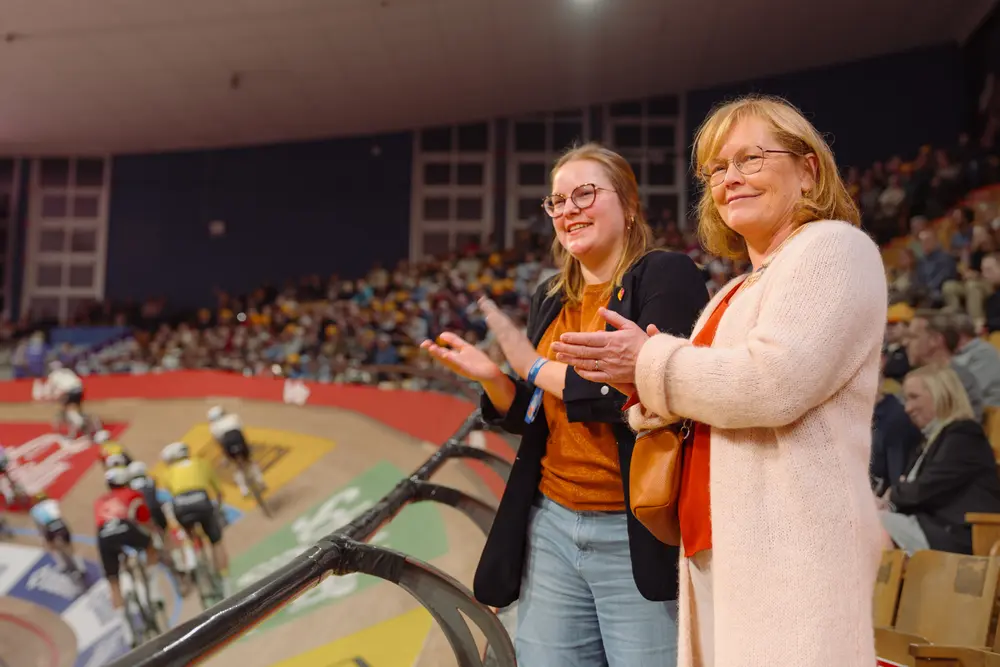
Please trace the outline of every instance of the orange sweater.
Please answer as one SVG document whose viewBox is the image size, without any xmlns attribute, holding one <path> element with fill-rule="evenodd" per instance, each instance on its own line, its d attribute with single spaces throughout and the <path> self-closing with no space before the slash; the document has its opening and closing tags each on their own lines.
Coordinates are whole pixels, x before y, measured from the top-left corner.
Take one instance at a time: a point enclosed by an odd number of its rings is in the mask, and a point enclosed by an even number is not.
<svg viewBox="0 0 1000 667">
<path fill-rule="evenodd" d="M 572 423 L 568 421 L 565 405 L 562 400 L 546 392 L 542 398 L 549 430 L 546 453 L 542 460 L 541 480 L 538 488 L 546 497 L 568 508 L 579 511 L 623 511 L 625 507 L 617 442 L 610 424 L 600 423 Z M 605 322 L 596 311 L 607 303 L 602 297 L 607 284 L 586 286 L 582 304 L 577 307 L 565 306 L 544 334 L 538 345 L 538 353 L 551 360 L 550 345 L 564 332 L 590 332 L 604 330 Z"/>
</svg>

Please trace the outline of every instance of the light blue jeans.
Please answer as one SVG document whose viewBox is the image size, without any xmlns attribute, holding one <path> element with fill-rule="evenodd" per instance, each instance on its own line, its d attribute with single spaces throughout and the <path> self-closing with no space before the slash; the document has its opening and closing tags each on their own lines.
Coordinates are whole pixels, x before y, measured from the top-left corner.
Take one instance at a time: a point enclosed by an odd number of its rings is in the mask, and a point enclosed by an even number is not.
<svg viewBox="0 0 1000 667">
<path fill-rule="evenodd" d="M 642 597 L 633 580 L 625 513 L 576 512 L 542 497 L 531 510 L 525 567 L 518 607 L 516 646 L 518 667 L 676 667 L 677 625 L 676 602 L 653 602 Z M 669 576 L 670 563 L 664 563 L 664 576 Z"/>
</svg>

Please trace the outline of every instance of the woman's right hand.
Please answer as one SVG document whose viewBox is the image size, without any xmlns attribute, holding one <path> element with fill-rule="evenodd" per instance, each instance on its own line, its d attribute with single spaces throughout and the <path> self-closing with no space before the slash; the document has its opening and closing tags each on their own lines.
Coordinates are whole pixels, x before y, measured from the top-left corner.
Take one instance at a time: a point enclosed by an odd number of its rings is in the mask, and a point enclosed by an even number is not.
<svg viewBox="0 0 1000 667">
<path fill-rule="evenodd" d="M 467 379 L 477 382 L 483 383 L 492 381 L 504 376 L 503 370 L 483 351 L 451 332 L 446 332 L 439 335 L 437 344 L 430 340 L 424 340 L 420 346 L 453 372 Z"/>
</svg>

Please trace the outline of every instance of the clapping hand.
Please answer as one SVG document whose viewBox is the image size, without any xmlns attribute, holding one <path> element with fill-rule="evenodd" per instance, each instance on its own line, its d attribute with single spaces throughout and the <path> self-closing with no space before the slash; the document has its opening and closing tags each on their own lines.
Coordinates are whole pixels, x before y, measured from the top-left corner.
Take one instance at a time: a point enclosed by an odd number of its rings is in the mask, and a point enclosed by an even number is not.
<svg viewBox="0 0 1000 667">
<path fill-rule="evenodd" d="M 639 325 L 619 314 L 602 307 L 598 313 L 616 330 L 593 332 L 566 332 L 552 345 L 557 360 L 573 366 L 578 374 L 586 380 L 614 385 L 618 388 L 634 384 L 636 360 L 643 345 L 650 337 L 659 333 L 657 327 L 651 324 L 644 331 Z"/>
</svg>

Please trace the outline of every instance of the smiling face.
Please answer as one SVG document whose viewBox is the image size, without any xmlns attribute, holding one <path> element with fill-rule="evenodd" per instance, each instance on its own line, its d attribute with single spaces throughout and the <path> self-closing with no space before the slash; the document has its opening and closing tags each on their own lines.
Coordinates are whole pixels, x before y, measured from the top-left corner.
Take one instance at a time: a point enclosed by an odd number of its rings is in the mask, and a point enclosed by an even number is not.
<svg viewBox="0 0 1000 667">
<path fill-rule="evenodd" d="M 604 169 L 599 163 L 591 160 L 573 160 L 560 167 L 553 178 L 552 193 L 565 197 L 562 207 L 552 218 L 557 239 L 566 251 L 586 266 L 597 266 L 621 254 L 623 248 L 626 217 L 612 183 Z M 579 186 L 593 183 L 597 188 L 591 205 L 583 209 L 570 196 Z M 576 198 L 585 205 L 590 198 L 581 190 Z"/>
<path fill-rule="evenodd" d="M 786 153 L 766 121 L 757 117 L 747 117 L 735 124 L 714 158 L 706 163 L 705 170 L 709 173 L 725 170 L 724 178 L 716 184 L 710 186 L 713 201 L 722 219 L 728 227 L 743 237 L 752 245 L 766 240 L 794 223 L 795 212 L 803 194 L 814 187 L 817 162 L 813 154 L 802 157 Z M 757 173 L 743 173 L 733 163 L 734 159 L 745 171 Z"/>
</svg>

